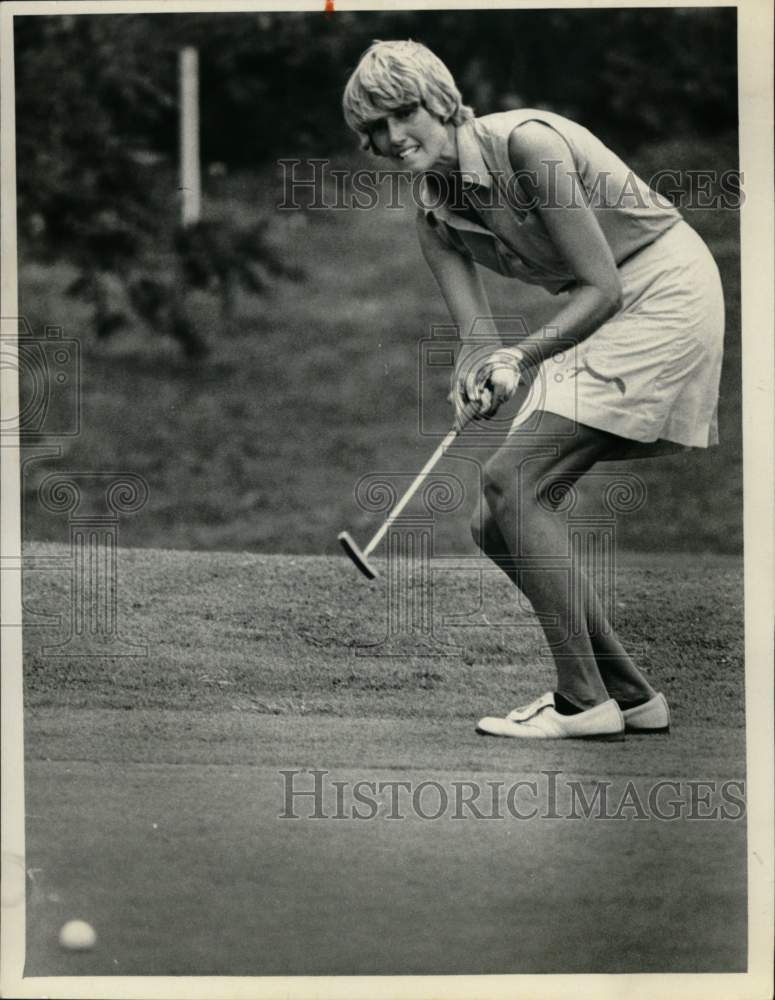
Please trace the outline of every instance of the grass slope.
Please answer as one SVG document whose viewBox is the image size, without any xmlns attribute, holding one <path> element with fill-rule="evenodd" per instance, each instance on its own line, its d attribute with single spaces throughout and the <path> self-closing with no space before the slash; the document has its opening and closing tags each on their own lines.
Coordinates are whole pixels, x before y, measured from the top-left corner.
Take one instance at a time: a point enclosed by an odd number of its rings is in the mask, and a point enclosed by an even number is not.
<svg viewBox="0 0 775 1000">
<path fill-rule="evenodd" d="M 549 658 L 541 655 L 541 633 L 529 608 L 517 605 L 515 589 L 496 571 L 482 572 L 482 563 L 434 561 L 433 619 L 439 642 L 451 644 L 427 654 L 414 634 L 401 636 L 387 657 L 378 645 L 389 633 L 385 579 L 367 583 L 345 558 L 143 550 L 119 551 L 119 631 L 123 639 L 147 644 L 147 657 L 55 657 L 41 650 L 65 638 L 70 620 L 70 579 L 65 547 L 35 544 L 27 547 L 25 577 L 25 694 L 27 707 L 153 709 L 347 717 L 470 718 L 518 704 L 553 686 L 554 672 Z M 619 632 L 656 687 L 667 690 L 678 722 L 740 728 L 744 721 L 743 678 L 742 566 L 731 557 L 682 557 L 631 555 L 619 558 L 616 596 Z M 61 628 L 42 628 L 34 622 L 41 613 L 62 615 Z M 35 569 L 35 559 L 63 557 L 63 570 Z M 453 615 L 460 624 L 444 625 Z"/>
</svg>

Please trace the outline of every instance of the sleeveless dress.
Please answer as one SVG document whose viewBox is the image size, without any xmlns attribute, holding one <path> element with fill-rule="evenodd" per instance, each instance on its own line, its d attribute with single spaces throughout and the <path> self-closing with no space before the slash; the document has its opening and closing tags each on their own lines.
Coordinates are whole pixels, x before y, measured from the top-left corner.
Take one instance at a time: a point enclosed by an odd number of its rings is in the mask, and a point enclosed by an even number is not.
<svg viewBox="0 0 775 1000">
<path fill-rule="evenodd" d="M 575 168 L 573 197 L 591 206 L 617 264 L 623 289 L 623 306 L 580 345 L 562 347 L 537 368 L 529 395 L 512 426 L 522 425 L 539 409 L 639 442 L 669 442 L 686 447 L 705 447 L 718 443 L 717 410 L 724 332 L 724 301 L 718 269 L 706 245 L 670 202 L 649 188 L 626 164 L 583 126 L 545 110 L 522 109 L 470 120 L 456 129 L 461 178 L 467 200 L 476 215 L 455 212 L 431 174 L 425 176 L 419 190 L 418 225 L 453 250 L 500 274 L 541 286 L 554 295 L 573 289 L 575 277 L 549 237 L 539 212 L 527 205 L 518 188 L 508 154 L 508 140 L 513 129 L 528 121 L 538 121 L 552 128 L 567 144 Z"/>
</svg>

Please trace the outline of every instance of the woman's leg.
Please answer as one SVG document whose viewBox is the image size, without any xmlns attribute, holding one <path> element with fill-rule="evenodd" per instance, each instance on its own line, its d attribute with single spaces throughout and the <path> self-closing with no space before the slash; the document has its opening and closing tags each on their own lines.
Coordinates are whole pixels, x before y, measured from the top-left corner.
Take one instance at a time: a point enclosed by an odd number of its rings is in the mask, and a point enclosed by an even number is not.
<svg viewBox="0 0 775 1000">
<path fill-rule="evenodd" d="M 587 629 L 597 666 L 609 695 L 621 703 L 628 705 L 651 699 L 656 693 L 624 648 L 605 614 L 599 597 L 592 590 L 587 593 Z M 506 551 L 506 545 L 496 523 L 484 502 L 472 520 L 472 533 L 481 550 L 517 585 L 517 573 L 514 567 L 514 559 Z"/>
<path fill-rule="evenodd" d="M 555 657 L 558 675 L 558 692 L 579 708 L 586 708 L 612 697 L 628 705 L 650 699 L 655 693 L 632 661 L 606 620 L 600 600 L 580 566 L 571 564 L 569 574 L 548 568 L 547 561 L 567 559 L 567 519 L 558 509 L 564 491 L 600 459 L 612 457 L 621 438 L 581 425 L 573 425 L 562 417 L 544 413 L 541 417 L 540 448 L 520 441 L 518 431 L 487 465 L 484 504 L 473 524 L 474 536 L 481 548 L 523 591 L 544 623 L 543 627 Z M 582 624 L 571 622 L 570 593 L 583 594 Z"/>
<path fill-rule="evenodd" d="M 596 632 L 591 634 L 592 644 L 598 666 L 609 694 L 625 707 L 641 703 L 654 697 L 657 693 L 637 667 L 622 645 L 610 624 L 604 617 L 608 629 L 607 633 Z"/>
</svg>

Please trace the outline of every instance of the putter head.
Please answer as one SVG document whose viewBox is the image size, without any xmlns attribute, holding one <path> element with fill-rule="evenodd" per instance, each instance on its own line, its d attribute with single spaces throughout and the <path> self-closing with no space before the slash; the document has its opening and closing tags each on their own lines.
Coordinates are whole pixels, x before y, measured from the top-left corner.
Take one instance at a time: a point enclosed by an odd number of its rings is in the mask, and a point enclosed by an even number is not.
<svg viewBox="0 0 775 1000">
<path fill-rule="evenodd" d="M 345 552 L 360 571 L 369 579 L 373 579 L 377 578 L 379 574 L 369 563 L 366 557 L 347 531 L 343 531 L 337 537 Z"/>
</svg>

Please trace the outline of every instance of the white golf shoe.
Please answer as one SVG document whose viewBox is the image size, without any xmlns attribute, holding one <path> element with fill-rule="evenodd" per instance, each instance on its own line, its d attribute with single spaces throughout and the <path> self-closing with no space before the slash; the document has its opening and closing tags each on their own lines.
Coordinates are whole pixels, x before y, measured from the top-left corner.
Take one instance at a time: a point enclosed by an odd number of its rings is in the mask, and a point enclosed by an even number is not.
<svg viewBox="0 0 775 1000">
<path fill-rule="evenodd" d="M 549 692 L 523 708 L 515 709 L 504 718 L 488 717 L 480 719 L 476 727 L 476 732 L 482 735 L 532 739 L 577 739 L 618 741 L 624 739 L 625 724 L 623 715 L 616 701 L 611 699 L 590 709 L 571 715 L 563 715 L 556 711 L 553 692 Z"/>
<path fill-rule="evenodd" d="M 623 711 L 626 731 L 634 733 L 652 733 L 669 732 L 670 726 L 670 710 L 665 696 L 661 693 L 657 693 L 653 698 L 642 704 Z"/>
</svg>

